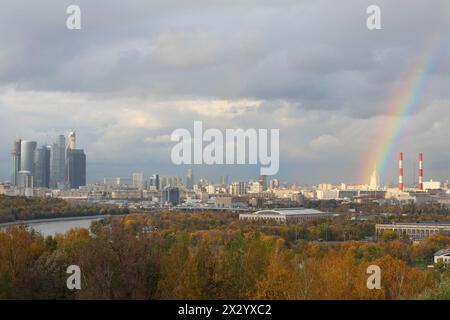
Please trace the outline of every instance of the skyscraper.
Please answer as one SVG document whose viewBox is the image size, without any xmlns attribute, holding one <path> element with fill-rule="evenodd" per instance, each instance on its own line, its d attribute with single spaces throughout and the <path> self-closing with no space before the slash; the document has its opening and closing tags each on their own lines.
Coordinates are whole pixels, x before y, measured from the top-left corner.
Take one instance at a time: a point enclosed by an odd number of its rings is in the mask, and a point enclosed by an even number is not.
<svg viewBox="0 0 450 320">
<path fill-rule="evenodd" d="M 18 178 L 18 173 L 21 169 L 21 139 L 17 138 L 14 143 L 13 152 L 12 150 L 11 157 L 11 184 L 14 186 L 18 186 L 19 183 Z"/>
<path fill-rule="evenodd" d="M 65 145 L 66 141 L 64 135 L 59 135 L 56 141 L 52 144 L 51 151 L 50 177 L 50 187 L 55 188 L 59 186 L 63 186 L 65 179 L 65 150 L 66 146 Z"/>
<path fill-rule="evenodd" d="M 68 138 L 69 136 L 69 139 L 68 148 L 72 149 L 76 149 L 76 133 L 73 129 L 72 131 L 70 131 Z"/>
<path fill-rule="evenodd" d="M 134 188 L 143 189 L 144 185 L 143 177 L 143 173 L 133 173 L 132 176 L 132 180 L 133 186 Z"/>
<path fill-rule="evenodd" d="M 50 178 L 50 145 L 45 145 L 40 147 L 35 150 L 35 171 L 34 186 L 38 187 L 49 188 Z"/>
<path fill-rule="evenodd" d="M 170 187 L 171 186 L 164 188 L 164 190 L 162 192 L 162 200 L 163 204 L 170 204 L 174 206 L 178 205 L 180 202 L 180 192 L 179 188 L 175 187 Z"/>
<path fill-rule="evenodd" d="M 69 142 L 66 149 L 65 170 L 66 181 L 65 182 L 66 186 L 72 189 L 75 189 L 86 185 L 86 156 L 83 149 L 76 149 L 76 133 L 72 130 L 69 134 Z"/>
<path fill-rule="evenodd" d="M 86 156 L 83 149 L 72 149 L 68 148 L 66 153 L 67 157 L 66 159 L 67 167 L 66 165 L 67 171 L 67 179 L 66 183 L 68 187 L 72 189 L 76 189 L 80 187 L 86 185 Z"/>
<path fill-rule="evenodd" d="M 259 181 L 262 186 L 264 190 L 267 189 L 268 184 L 267 183 L 267 175 L 260 175 L 259 180 Z"/>
<path fill-rule="evenodd" d="M 149 182 L 148 185 L 149 189 L 161 190 L 160 189 L 161 185 L 160 184 L 160 178 L 159 174 L 154 174 L 149 178 Z"/>
<path fill-rule="evenodd" d="M 247 183 L 245 182 L 233 182 L 230 187 L 230 193 L 233 195 L 243 195 L 247 193 Z"/>
<path fill-rule="evenodd" d="M 35 172 L 34 158 L 34 154 L 37 144 L 35 141 L 31 141 L 23 140 L 21 142 L 21 171 L 29 171 L 30 175 L 34 176 Z"/>
<path fill-rule="evenodd" d="M 194 184 L 195 184 L 193 171 L 190 167 L 187 172 L 186 179 L 186 187 L 189 189 L 193 189 Z"/>
</svg>

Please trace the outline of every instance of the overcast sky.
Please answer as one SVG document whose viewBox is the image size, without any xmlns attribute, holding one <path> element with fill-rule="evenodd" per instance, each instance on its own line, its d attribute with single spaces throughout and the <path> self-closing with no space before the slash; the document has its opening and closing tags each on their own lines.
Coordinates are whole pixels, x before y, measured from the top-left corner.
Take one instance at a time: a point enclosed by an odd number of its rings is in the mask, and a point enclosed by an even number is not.
<svg viewBox="0 0 450 320">
<path fill-rule="evenodd" d="M 134 171 L 167 174 L 185 174 L 187 166 L 175 167 L 170 162 L 170 134 L 177 128 L 193 129 L 193 120 L 203 120 L 205 128 L 280 128 L 280 170 L 277 178 L 286 181 L 304 183 L 334 182 L 365 183 L 360 178 L 369 151 L 376 144 L 378 134 L 391 119 L 387 105 L 393 95 L 404 86 L 409 69 L 426 61 L 430 53 L 450 39 L 450 2 L 446 0 L 341 0 L 272 1 L 260 0 L 178 0 L 142 1 L 42 0 L 38 1 L 4 0 L 0 5 L 0 177 L 9 178 L 11 148 L 15 135 L 41 143 L 52 142 L 56 135 L 76 129 L 79 147 L 85 148 L 88 159 L 88 181 L 107 176 L 128 176 Z M 415 173 L 417 152 L 425 153 L 425 179 L 450 179 L 450 56 L 447 51 L 438 67 L 429 74 L 417 110 L 405 120 L 405 125 L 394 149 L 404 151 L 406 181 L 411 182 Z M 231 180 L 256 177 L 260 169 L 253 166 L 193 167 L 197 178 L 203 175 L 214 180 L 223 174 L 229 174 Z M 371 3 L 381 6 L 382 30 L 369 31 L 366 27 L 366 9 Z M 81 30 L 67 30 L 66 25 L 66 9 L 72 3 L 81 7 Z M 395 181 L 397 161 L 394 154 L 381 178 L 387 183 Z"/>
</svg>

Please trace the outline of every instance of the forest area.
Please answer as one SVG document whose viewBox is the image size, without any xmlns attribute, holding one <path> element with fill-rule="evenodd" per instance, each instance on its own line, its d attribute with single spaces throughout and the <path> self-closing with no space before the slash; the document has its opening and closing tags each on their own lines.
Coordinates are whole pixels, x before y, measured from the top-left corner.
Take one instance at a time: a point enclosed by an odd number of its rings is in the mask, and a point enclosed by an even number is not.
<svg viewBox="0 0 450 320">
<path fill-rule="evenodd" d="M 43 219 L 63 217 L 86 216 L 109 214 L 123 214 L 128 213 L 128 209 L 122 209 L 112 206 L 92 204 L 82 203 L 70 203 L 61 199 L 56 198 L 36 197 L 12 196 L 8 196 L 0 195 L 0 223 L 13 222 L 19 220 Z"/>
<path fill-rule="evenodd" d="M 312 240 L 320 235 L 325 224 L 337 235 L 342 234 L 344 227 L 352 231 L 370 229 L 370 222 L 346 224 L 344 220 L 333 223 L 324 221 L 303 225 L 277 225 L 240 222 L 233 213 L 188 213 L 163 212 L 152 214 L 131 214 L 125 217 L 106 219 L 93 223 L 90 229 L 74 229 L 65 234 L 45 238 L 27 227 L 9 228 L 0 232 L 0 299 L 245 299 L 450 299 L 450 271 L 439 265 L 431 270 L 425 266 L 432 263 L 434 251 L 450 247 L 450 236 L 436 235 L 419 244 L 412 244 L 393 238 L 381 239 L 374 243 L 359 240 L 324 242 Z M 68 265 L 79 265 L 82 275 L 81 290 L 68 290 L 66 286 Z M 369 290 L 366 285 L 368 276 L 366 272 L 368 265 L 378 265 L 381 271 L 381 290 Z"/>
</svg>

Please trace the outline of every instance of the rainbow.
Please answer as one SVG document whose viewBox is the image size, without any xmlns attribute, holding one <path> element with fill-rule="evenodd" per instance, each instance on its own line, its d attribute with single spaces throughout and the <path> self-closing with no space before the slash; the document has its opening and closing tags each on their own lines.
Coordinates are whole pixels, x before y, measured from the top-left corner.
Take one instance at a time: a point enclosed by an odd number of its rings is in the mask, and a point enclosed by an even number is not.
<svg viewBox="0 0 450 320">
<path fill-rule="evenodd" d="M 388 114 L 388 121 L 383 123 L 383 128 L 378 128 L 376 142 L 374 146 L 370 148 L 367 160 L 363 161 L 364 164 L 360 180 L 366 181 L 375 167 L 380 175 L 384 173 L 388 162 L 390 163 L 394 151 L 402 151 L 400 150 L 394 150 L 401 135 L 402 131 L 411 115 L 414 115 L 421 103 L 421 98 L 430 77 L 443 59 L 448 51 L 448 43 L 440 43 L 437 47 L 435 46 L 425 54 L 419 63 L 415 63 L 407 72 L 401 87 L 397 89 L 388 101 L 385 114 Z"/>
</svg>

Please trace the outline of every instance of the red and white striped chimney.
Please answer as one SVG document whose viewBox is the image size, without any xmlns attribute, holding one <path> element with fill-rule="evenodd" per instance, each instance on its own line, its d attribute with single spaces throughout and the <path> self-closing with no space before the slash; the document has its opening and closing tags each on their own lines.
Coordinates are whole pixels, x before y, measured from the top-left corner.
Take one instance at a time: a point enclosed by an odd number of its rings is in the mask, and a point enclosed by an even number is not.
<svg viewBox="0 0 450 320">
<path fill-rule="evenodd" d="M 403 152 L 400 152 L 399 159 L 399 190 L 403 192 L 404 191 L 403 174 Z"/>
<path fill-rule="evenodd" d="M 423 190 L 423 154 L 421 153 L 419 153 L 419 186 L 419 190 Z"/>
</svg>

